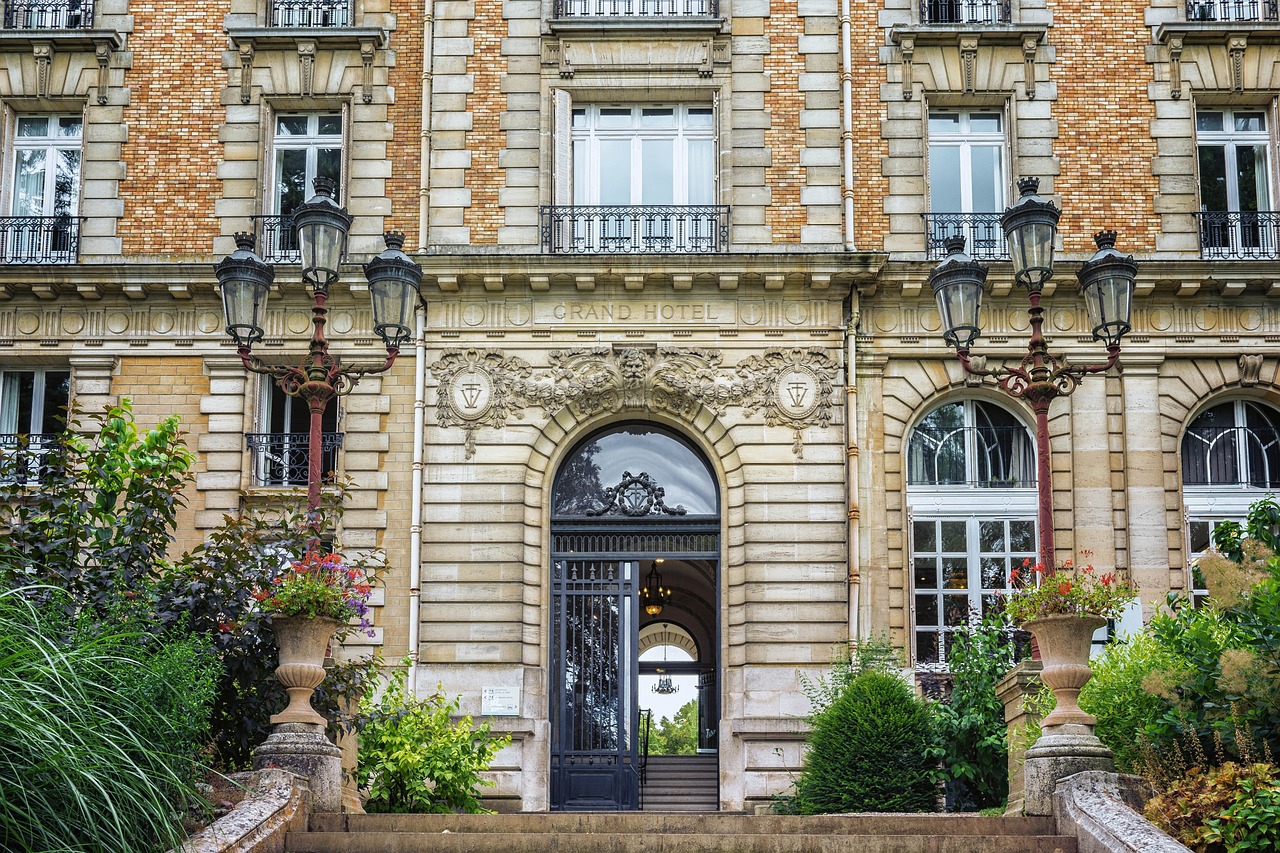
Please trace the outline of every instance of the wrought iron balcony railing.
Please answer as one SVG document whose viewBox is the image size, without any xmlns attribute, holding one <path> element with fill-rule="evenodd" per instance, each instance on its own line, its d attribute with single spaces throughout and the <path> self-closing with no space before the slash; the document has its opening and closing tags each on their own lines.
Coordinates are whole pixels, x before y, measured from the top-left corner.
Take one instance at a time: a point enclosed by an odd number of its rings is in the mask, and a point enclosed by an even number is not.
<svg viewBox="0 0 1280 853">
<path fill-rule="evenodd" d="M 1280 429 L 1256 426 L 1206 426 L 1189 428 L 1183 437 L 1182 450 L 1183 486 L 1248 486 L 1263 489 L 1280 489 Z"/>
<path fill-rule="evenodd" d="M 980 25 L 1005 24 L 1011 21 L 1011 0 L 921 0 L 921 21 L 928 24 L 963 24 Z"/>
<path fill-rule="evenodd" d="M 93 0 L 4 0 L 4 28 L 22 30 L 83 29 L 92 28 L 94 15 Z"/>
<path fill-rule="evenodd" d="M 553 253 L 711 253 L 728 251 L 729 206 L 714 205 L 666 206 L 644 205 L 574 206 L 544 206 L 539 210 L 543 252 Z"/>
<path fill-rule="evenodd" d="M 926 246 L 928 259 L 939 259 L 945 256 L 944 240 L 957 235 L 966 237 L 966 252 L 972 257 L 979 260 L 1005 260 L 1010 257 L 1001 224 L 1001 213 L 923 213 L 926 225 Z"/>
<path fill-rule="evenodd" d="M 6 263 L 25 264 L 69 264 L 77 262 L 78 254 L 81 218 L 68 216 L 37 217 L 12 216 L 0 218 L 0 260 Z"/>
<path fill-rule="evenodd" d="M 553 7 L 553 17 L 557 19 L 586 18 L 617 19 L 656 18 L 680 18 L 719 17 L 719 0 L 555 0 Z"/>
<path fill-rule="evenodd" d="M 254 482 L 256 486 L 307 486 L 309 474 L 309 433 L 246 433 L 246 443 L 251 453 L 253 462 Z M 343 432 L 324 432 L 322 436 L 322 447 L 321 466 L 325 482 L 331 482 L 337 465 L 337 453 L 343 442 Z"/>
<path fill-rule="evenodd" d="M 268 12 L 269 26 L 287 28 L 310 28 L 349 27 L 353 25 L 352 4 L 351 0 L 270 0 Z"/>
<path fill-rule="evenodd" d="M 300 253 L 292 216 L 268 215 L 252 216 L 257 252 L 265 263 L 296 263 L 300 261 Z"/>
<path fill-rule="evenodd" d="M 56 444 L 60 435 L 52 434 L 0 434 L 0 483 L 30 486 L 41 484 L 54 470 L 49 452 Z"/>
<path fill-rule="evenodd" d="M 1207 211 L 1198 213 L 1201 257 L 1205 259 L 1246 260 L 1258 260 L 1275 259 L 1280 256 L 1280 212 L 1263 212 Z"/>
<path fill-rule="evenodd" d="M 1277 0 L 1186 0 L 1186 20 L 1195 22 L 1234 21 L 1275 21 L 1280 20 Z"/>
</svg>

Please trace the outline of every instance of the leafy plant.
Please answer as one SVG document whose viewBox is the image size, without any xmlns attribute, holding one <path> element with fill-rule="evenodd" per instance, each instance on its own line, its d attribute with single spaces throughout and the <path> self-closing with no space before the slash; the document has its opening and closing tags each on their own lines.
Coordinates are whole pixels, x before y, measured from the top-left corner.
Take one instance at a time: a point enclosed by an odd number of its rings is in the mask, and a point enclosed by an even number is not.
<svg viewBox="0 0 1280 853">
<path fill-rule="evenodd" d="M 361 629 L 374 636 L 366 617 L 369 612 L 368 601 L 376 577 L 368 569 L 350 565 L 335 551 L 323 555 L 311 544 L 301 559 L 289 562 L 289 569 L 273 577 L 271 586 L 256 589 L 252 598 L 262 603 L 263 609 L 276 615 L 336 619 L 345 623 L 358 616 Z"/>
<path fill-rule="evenodd" d="M 1175 784 L 1149 801 L 1144 812 L 1147 818 L 1181 842 L 1199 853 L 1252 853 L 1256 851 L 1277 849 L 1280 844 L 1280 783 L 1274 765 L 1263 763 L 1242 765 L 1230 762 L 1214 768 L 1193 767 Z"/>
<path fill-rule="evenodd" d="M 107 624 L 87 615 L 69 626 L 64 617 L 66 603 L 58 590 L 15 589 L 0 594 L 0 786 L 0 849 L 20 853 L 52 851 L 98 853 L 129 853 L 172 848 L 183 841 L 178 818 L 184 804 L 200 802 L 194 784 L 216 677 L 216 663 L 196 637 L 158 637 L 142 626 Z M 51 604 L 42 609 L 30 600 L 37 597 Z"/>
<path fill-rule="evenodd" d="M 1012 637 L 1012 627 L 1002 613 L 993 613 L 957 629 L 953 635 L 949 659 L 953 683 L 949 699 L 935 706 L 938 739 L 930 754 L 939 763 L 938 780 L 950 784 L 957 809 L 968 810 L 997 807 L 1008 798 L 1008 756 L 1003 704 L 996 695 L 996 684 L 1020 657 Z"/>
<path fill-rule="evenodd" d="M 1114 572 L 1100 574 L 1090 563 L 1078 568 L 1070 559 L 1051 573 L 1046 573 L 1044 565 L 1026 559 L 1020 568 L 1010 572 L 1014 589 L 1006 601 L 1005 612 L 1014 624 L 1021 625 L 1033 620 L 1054 615 L 1094 615 L 1109 619 L 1117 617 L 1125 607 L 1137 597 L 1137 592 L 1126 579 L 1117 576 Z M 1088 559 L 1090 551 L 1082 553 Z"/>
<path fill-rule="evenodd" d="M 849 812 L 911 812 L 932 811 L 936 800 L 936 789 L 930 775 L 934 765 L 928 751 L 935 735 L 929 705 L 916 697 L 912 688 L 896 676 L 869 670 L 853 679 L 830 706 L 815 717 L 804 766 L 795 786 L 794 809 L 802 814 Z"/>
<path fill-rule="evenodd" d="M 813 678 L 802 672 L 797 674 L 802 691 L 811 704 L 811 718 L 825 710 L 861 675 L 868 672 L 896 675 L 902 668 L 901 658 L 887 636 L 875 636 L 859 641 L 837 646 L 833 655 L 829 675 L 820 674 Z"/>
<path fill-rule="evenodd" d="M 486 813 L 480 802 L 477 787 L 495 784 L 481 776 L 501 749 L 510 744 L 510 736 L 493 736 L 487 723 L 473 727 L 471 716 L 465 716 L 455 722 L 450 718 L 458 711 L 459 699 L 448 700 L 441 688 L 423 700 L 410 696 L 406 684 L 406 668 L 412 663 L 406 658 L 403 668 L 394 672 L 380 697 L 366 697 L 361 704 L 362 718 L 357 778 L 360 787 L 369 793 L 365 808 L 371 813 Z"/>
</svg>

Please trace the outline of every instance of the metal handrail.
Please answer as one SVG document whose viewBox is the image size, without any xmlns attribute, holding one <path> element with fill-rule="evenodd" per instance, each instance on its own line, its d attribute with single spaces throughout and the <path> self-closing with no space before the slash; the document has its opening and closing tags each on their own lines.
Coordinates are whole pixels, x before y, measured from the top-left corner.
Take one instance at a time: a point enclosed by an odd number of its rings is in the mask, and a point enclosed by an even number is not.
<svg viewBox="0 0 1280 853">
<path fill-rule="evenodd" d="M 932 260 L 940 259 L 946 255 L 944 242 L 948 237 L 961 236 L 966 237 L 966 252 L 976 260 L 1008 260 L 1009 252 L 1001 224 L 1002 213 L 926 213 L 921 215 L 925 220 L 927 257 Z"/>
<path fill-rule="evenodd" d="M 1263 260 L 1280 258 L 1280 212 L 1220 211 L 1203 211 L 1196 214 L 1202 259 Z"/>
<path fill-rule="evenodd" d="M 553 19 L 584 18 L 615 19 L 640 18 L 719 18 L 719 0 L 554 0 L 553 9 Z"/>
<path fill-rule="evenodd" d="M 46 459 L 61 437 L 59 433 L 35 433 L 29 434 L 17 433 L 13 434 L 0 434 L 0 482 L 24 485 L 37 485 L 55 470 Z"/>
<path fill-rule="evenodd" d="M 28 30 L 89 29 L 93 27 L 94 15 L 93 0 L 4 0 L 3 28 L 7 29 Z"/>
<path fill-rule="evenodd" d="M 309 472 L 309 433 L 245 433 L 246 444 L 252 454 L 255 486 L 304 486 L 308 484 Z M 325 481 L 331 482 L 337 466 L 337 452 L 343 443 L 344 434 L 340 432 L 324 432 L 322 436 L 321 463 Z"/>
<path fill-rule="evenodd" d="M 0 217 L 0 261 L 17 264 L 68 264 L 77 262 L 79 248 L 81 217 L 60 215 L 56 216 L 16 216 Z"/>
<path fill-rule="evenodd" d="M 1275 21 L 1280 20 L 1277 0 L 1186 0 L 1186 19 L 1190 22 L 1244 21 Z"/>
<path fill-rule="evenodd" d="M 544 252 L 577 254 L 600 253 L 710 253 L 727 251 L 729 242 L 729 207 L 718 205 L 566 205 L 540 207 L 541 244 Z"/>
<path fill-rule="evenodd" d="M 270 0 L 267 19 L 269 26 L 285 28 L 339 28 L 353 26 L 353 13 L 351 0 Z"/>
<path fill-rule="evenodd" d="M 920 11 L 921 21 L 928 24 L 965 24 L 980 25 L 1005 24 L 1011 21 L 1011 0 L 921 0 Z"/>
<path fill-rule="evenodd" d="M 258 215 L 252 217 L 253 230 L 257 252 L 265 263 L 298 263 L 300 259 L 300 249 L 291 215 Z"/>
</svg>

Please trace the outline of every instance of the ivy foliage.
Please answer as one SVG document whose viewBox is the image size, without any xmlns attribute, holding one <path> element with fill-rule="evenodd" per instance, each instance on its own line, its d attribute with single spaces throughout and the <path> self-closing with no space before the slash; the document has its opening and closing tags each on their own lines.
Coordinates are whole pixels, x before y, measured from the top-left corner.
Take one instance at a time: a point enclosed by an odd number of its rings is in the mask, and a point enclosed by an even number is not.
<svg viewBox="0 0 1280 853">
<path fill-rule="evenodd" d="M 366 697 L 361 704 L 361 735 L 357 777 L 360 787 L 369 793 L 365 808 L 369 813 L 488 813 L 481 804 L 478 788 L 495 784 L 481 776 L 499 751 L 511 743 L 510 735 L 493 736 L 488 722 L 474 727 L 470 716 L 452 720 L 459 707 L 458 698 L 447 699 L 441 687 L 424 699 L 413 698 L 408 692 L 406 672 L 412 661 L 406 659 L 378 697 Z"/>
</svg>

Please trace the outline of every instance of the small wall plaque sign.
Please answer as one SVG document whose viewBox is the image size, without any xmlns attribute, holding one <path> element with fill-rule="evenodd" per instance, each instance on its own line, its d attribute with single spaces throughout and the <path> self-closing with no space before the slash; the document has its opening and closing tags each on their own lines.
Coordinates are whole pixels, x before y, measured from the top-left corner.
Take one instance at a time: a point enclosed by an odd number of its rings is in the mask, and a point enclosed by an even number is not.
<svg viewBox="0 0 1280 853">
<path fill-rule="evenodd" d="M 516 687 L 483 687 L 482 692 L 482 715 L 491 716 L 519 716 L 520 689 Z"/>
</svg>

